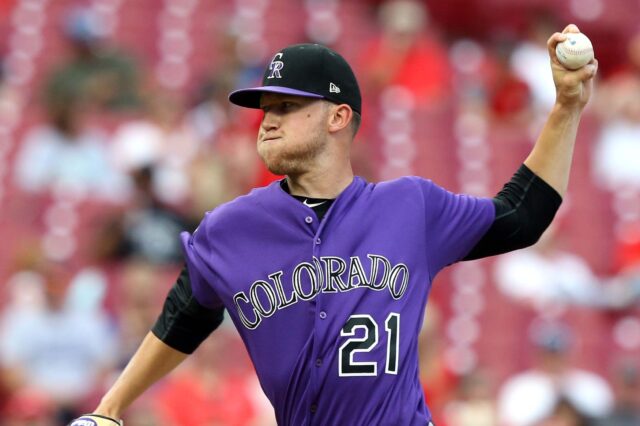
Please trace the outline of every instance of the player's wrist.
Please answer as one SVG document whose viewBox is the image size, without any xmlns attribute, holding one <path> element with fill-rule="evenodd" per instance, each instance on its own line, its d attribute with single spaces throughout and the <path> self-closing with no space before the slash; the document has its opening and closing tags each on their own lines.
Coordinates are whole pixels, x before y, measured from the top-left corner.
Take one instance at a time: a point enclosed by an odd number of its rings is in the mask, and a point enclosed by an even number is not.
<svg viewBox="0 0 640 426">
<path fill-rule="evenodd" d="M 115 411 L 96 410 L 93 414 L 97 415 L 114 419 L 118 419 L 122 416 L 116 411 Z"/>
<path fill-rule="evenodd" d="M 558 118 L 563 119 L 575 119 L 579 118 L 585 106 L 577 102 L 558 98 L 555 103 L 554 107 L 552 108 L 551 115 Z"/>
<path fill-rule="evenodd" d="M 90 414 L 85 414 L 71 422 L 68 426 L 124 426 L 124 422 L 120 419 L 102 415 L 94 413 Z"/>
<path fill-rule="evenodd" d="M 117 419 L 121 418 L 122 409 L 118 405 L 113 402 L 106 399 L 103 399 L 93 413 L 95 414 L 112 418 Z"/>
</svg>

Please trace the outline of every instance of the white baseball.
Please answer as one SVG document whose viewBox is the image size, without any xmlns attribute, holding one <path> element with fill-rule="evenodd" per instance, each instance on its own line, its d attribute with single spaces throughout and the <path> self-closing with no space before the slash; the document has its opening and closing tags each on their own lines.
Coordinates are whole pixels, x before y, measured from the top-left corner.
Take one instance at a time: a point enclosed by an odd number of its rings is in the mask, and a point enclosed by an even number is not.
<svg viewBox="0 0 640 426">
<path fill-rule="evenodd" d="M 563 42 L 557 44 L 556 49 L 556 55 L 561 64 L 567 68 L 573 70 L 579 69 L 591 61 L 594 57 L 594 53 L 592 44 L 588 37 L 581 33 L 567 33 L 567 39 Z"/>
</svg>

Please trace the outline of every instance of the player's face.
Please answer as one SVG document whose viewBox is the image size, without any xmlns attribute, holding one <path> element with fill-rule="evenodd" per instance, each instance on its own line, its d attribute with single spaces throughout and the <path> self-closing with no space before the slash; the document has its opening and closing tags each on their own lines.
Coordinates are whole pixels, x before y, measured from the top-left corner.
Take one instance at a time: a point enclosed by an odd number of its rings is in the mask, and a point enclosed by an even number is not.
<svg viewBox="0 0 640 426">
<path fill-rule="evenodd" d="M 283 175 L 292 175 L 299 174 L 309 171 L 313 164 L 313 160 L 324 151 L 328 140 L 327 133 L 328 107 L 327 103 L 317 99 L 286 95 L 266 93 L 261 97 L 261 108 L 264 114 L 258 135 L 257 144 L 258 153 L 272 173 Z"/>
</svg>

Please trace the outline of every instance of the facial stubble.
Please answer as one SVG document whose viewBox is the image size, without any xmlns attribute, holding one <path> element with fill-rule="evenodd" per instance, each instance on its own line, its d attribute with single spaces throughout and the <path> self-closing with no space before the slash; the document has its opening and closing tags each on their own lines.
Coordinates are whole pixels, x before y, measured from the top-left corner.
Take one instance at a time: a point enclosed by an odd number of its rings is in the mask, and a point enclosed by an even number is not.
<svg viewBox="0 0 640 426">
<path fill-rule="evenodd" d="M 295 175 L 304 173 L 310 170 L 313 163 L 326 148 L 327 138 L 319 122 L 315 125 L 310 127 L 308 131 L 303 133 L 303 139 L 272 142 L 268 141 L 258 144 L 258 153 L 270 172 L 279 175 Z"/>
</svg>

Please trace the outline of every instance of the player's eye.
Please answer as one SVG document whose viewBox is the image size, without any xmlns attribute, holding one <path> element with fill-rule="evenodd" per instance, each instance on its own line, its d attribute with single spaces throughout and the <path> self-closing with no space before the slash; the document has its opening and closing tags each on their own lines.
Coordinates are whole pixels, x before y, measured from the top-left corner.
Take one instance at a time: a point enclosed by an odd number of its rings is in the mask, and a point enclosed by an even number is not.
<svg viewBox="0 0 640 426">
<path fill-rule="evenodd" d="M 292 102 L 282 102 L 281 105 L 281 109 L 286 112 L 292 110 L 295 106 L 296 105 Z"/>
</svg>

